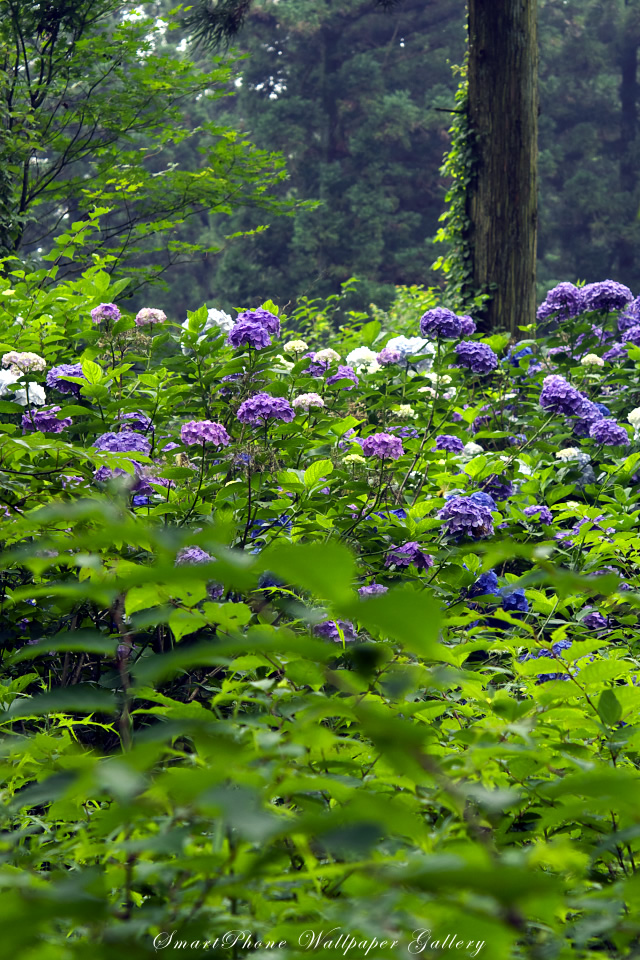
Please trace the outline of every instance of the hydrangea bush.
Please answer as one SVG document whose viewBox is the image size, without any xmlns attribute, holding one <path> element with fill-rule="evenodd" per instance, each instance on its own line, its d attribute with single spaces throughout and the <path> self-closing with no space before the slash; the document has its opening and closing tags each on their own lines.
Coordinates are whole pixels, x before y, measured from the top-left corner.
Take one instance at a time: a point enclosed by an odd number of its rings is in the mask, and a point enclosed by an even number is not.
<svg viewBox="0 0 640 960">
<path fill-rule="evenodd" d="M 467 956 L 553 958 L 635 955 L 640 936 L 636 866 L 640 856 L 637 806 L 640 711 L 637 611 L 640 604 L 640 348 L 628 336 L 632 292 L 612 281 L 552 290 L 539 310 L 544 336 L 532 321 L 516 346 L 504 335 L 482 336 L 471 317 L 405 295 L 404 330 L 376 316 L 348 318 L 339 331 L 284 316 L 271 301 L 231 317 L 205 305 L 183 319 L 152 305 L 133 314 L 101 263 L 78 280 L 54 283 L 55 271 L 26 275 L 8 263 L 0 313 L 0 352 L 4 373 L 0 403 L 2 716 L 2 926 L 7 955 L 50 960 L 153 956 L 176 947 L 195 956 L 297 956 L 316 949 L 354 957 L 440 956 L 450 936 Z M 409 323 L 405 304 L 420 306 Z"/>
</svg>

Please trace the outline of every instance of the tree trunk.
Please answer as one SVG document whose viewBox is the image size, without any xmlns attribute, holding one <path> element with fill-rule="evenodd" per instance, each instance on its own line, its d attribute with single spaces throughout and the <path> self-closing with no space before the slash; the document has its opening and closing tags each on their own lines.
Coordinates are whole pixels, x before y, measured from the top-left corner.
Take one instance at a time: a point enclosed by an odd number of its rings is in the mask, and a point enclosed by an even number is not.
<svg viewBox="0 0 640 960">
<path fill-rule="evenodd" d="M 491 296 L 484 309 L 481 325 L 485 329 L 505 328 L 514 333 L 518 326 L 532 322 L 535 318 L 536 300 L 535 277 L 537 221 L 537 128 L 538 106 L 537 81 L 537 0 L 469 0 L 469 118 L 475 153 L 475 170 L 468 197 L 469 231 L 474 285 Z"/>
</svg>

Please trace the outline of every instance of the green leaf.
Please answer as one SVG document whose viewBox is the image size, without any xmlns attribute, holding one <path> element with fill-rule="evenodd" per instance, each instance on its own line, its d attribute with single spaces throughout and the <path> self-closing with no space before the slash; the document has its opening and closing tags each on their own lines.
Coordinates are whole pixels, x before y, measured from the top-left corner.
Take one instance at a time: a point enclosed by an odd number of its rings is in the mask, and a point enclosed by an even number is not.
<svg viewBox="0 0 640 960">
<path fill-rule="evenodd" d="M 449 661 L 449 656 L 445 647 L 439 643 L 439 634 L 441 619 L 440 603 L 431 595 L 425 591 L 417 591 L 407 587 L 391 589 L 386 593 L 353 603 L 343 609 L 344 615 L 355 619 L 368 629 L 389 638 L 399 641 L 405 649 L 426 659 Z"/>
<path fill-rule="evenodd" d="M 0 724 L 23 718 L 42 716 L 57 713 L 115 713 L 117 708 L 113 695 L 88 684 L 83 684 L 70 687 L 56 688 L 47 693 L 27 698 L 19 698 L 13 701 L 9 708 L 0 715 Z"/>
<path fill-rule="evenodd" d="M 622 707 L 613 690 L 609 688 L 605 688 L 598 699 L 597 710 L 604 723 L 608 725 L 612 726 L 618 722 L 622 715 Z"/>
<path fill-rule="evenodd" d="M 284 579 L 289 583 L 307 590 L 317 599 L 326 600 L 343 601 L 352 595 L 352 584 L 355 578 L 356 570 L 353 556 L 346 547 L 334 541 L 323 543 L 292 544 L 274 543 L 261 554 L 262 569 L 271 571 Z"/>
<path fill-rule="evenodd" d="M 99 365 L 90 360 L 86 360 L 82 362 L 82 369 L 84 377 L 90 385 L 100 384 L 103 379 L 103 372 Z"/>
<path fill-rule="evenodd" d="M 304 483 L 307 488 L 313 487 L 317 482 L 326 477 L 333 472 L 334 468 L 333 464 L 331 460 L 327 459 L 313 462 L 305 471 L 304 476 Z"/>
</svg>

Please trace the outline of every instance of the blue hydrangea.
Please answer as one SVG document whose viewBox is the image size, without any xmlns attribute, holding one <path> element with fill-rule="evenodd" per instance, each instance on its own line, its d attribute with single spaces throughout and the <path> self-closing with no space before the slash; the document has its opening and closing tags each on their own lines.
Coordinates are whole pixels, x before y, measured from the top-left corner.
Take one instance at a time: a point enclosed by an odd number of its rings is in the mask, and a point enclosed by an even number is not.
<svg viewBox="0 0 640 960">
<path fill-rule="evenodd" d="M 436 307 L 425 312 L 420 320 L 420 328 L 421 332 L 425 337 L 442 338 L 452 339 L 461 335 L 462 325 L 460 319 L 453 311 L 442 307 Z"/>
<path fill-rule="evenodd" d="M 537 319 L 544 320 L 555 315 L 558 320 L 570 319 L 578 315 L 581 311 L 581 292 L 574 284 L 567 282 L 562 282 L 548 292 L 544 301 L 537 309 Z"/>
<path fill-rule="evenodd" d="M 494 532 L 493 521 L 490 508 L 471 499 L 471 497 L 457 496 L 448 501 L 438 513 L 438 517 L 444 521 L 445 530 L 448 535 L 466 535 L 477 539 L 492 536 Z"/>
</svg>

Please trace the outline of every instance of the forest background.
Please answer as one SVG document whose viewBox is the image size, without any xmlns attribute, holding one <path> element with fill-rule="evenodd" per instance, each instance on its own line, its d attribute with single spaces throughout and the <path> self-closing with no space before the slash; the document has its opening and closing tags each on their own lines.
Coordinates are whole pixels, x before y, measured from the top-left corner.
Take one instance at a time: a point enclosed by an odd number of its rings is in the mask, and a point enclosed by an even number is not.
<svg viewBox="0 0 640 960">
<path fill-rule="evenodd" d="M 178 318 L 201 301 L 222 309 L 258 305 L 267 293 L 275 302 L 295 304 L 300 296 L 327 298 L 353 275 L 362 281 L 350 294 L 352 308 L 390 304 L 396 285 L 444 283 L 432 265 L 445 251 L 438 239 L 448 182 L 442 171 L 460 77 L 454 69 L 465 57 L 465 4 L 457 0 L 404 0 L 389 12 L 367 0 L 320 4 L 308 0 L 266 1 L 253 5 L 225 60 L 232 63 L 231 73 L 214 78 L 216 97 L 204 85 L 185 94 L 179 107 L 188 125 L 234 130 L 268 154 L 282 153 L 287 174 L 269 185 L 269 195 L 293 206 L 286 217 L 273 199 L 266 207 L 246 188 L 225 205 L 215 199 L 196 210 L 179 227 L 161 223 L 153 240 L 144 237 L 137 251 L 138 262 L 151 263 L 160 273 L 176 262 L 162 305 Z M 634 252 L 640 240 L 637 52 L 640 45 L 640 6 L 632 0 L 539 0 L 540 57 L 538 300 L 557 282 L 614 277 L 634 289 L 640 287 L 640 266 Z M 37 198 L 37 216 L 20 231 L 18 255 L 38 259 L 47 248 L 47 231 L 77 220 L 96 198 L 72 189 Z M 203 74 L 216 68 L 212 51 L 188 45 L 189 28 L 180 29 L 167 0 L 142 6 L 146 15 L 157 16 L 154 44 L 157 51 L 194 60 Z M 198 172 L 210 161 L 196 136 L 167 137 L 150 152 L 147 168 Z M 91 177 L 93 158 L 89 150 L 72 164 L 74 180 Z M 68 170 L 55 182 L 72 186 Z M 137 261 L 129 250 L 128 269 Z M 244 168 L 243 187 L 251 177 Z"/>
</svg>

